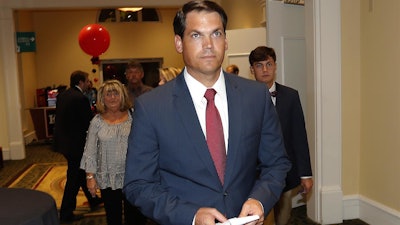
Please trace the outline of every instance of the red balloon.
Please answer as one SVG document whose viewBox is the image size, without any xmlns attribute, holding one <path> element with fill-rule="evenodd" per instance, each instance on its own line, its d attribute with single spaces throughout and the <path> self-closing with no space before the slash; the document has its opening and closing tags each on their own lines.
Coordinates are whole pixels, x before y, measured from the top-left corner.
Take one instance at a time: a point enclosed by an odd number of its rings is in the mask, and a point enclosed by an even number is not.
<svg viewBox="0 0 400 225">
<path fill-rule="evenodd" d="M 82 50 L 86 53 L 94 57 L 97 57 L 102 54 L 108 49 L 110 42 L 110 37 L 108 31 L 102 26 L 98 24 L 89 24 L 82 28 L 82 29 L 79 34 L 79 44 Z"/>
</svg>

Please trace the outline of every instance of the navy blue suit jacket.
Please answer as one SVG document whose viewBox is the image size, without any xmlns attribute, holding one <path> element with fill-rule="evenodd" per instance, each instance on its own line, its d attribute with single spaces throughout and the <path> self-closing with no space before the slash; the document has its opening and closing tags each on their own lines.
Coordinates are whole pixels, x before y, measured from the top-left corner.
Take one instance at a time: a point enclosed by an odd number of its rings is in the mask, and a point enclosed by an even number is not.
<svg viewBox="0 0 400 225">
<path fill-rule="evenodd" d="M 285 152 L 278 117 L 265 85 L 233 75 L 224 73 L 225 79 L 229 116 L 229 136 L 224 185 L 221 185 L 211 157 L 183 73 L 168 83 L 140 96 L 135 103 L 134 119 L 129 139 L 126 168 L 124 191 L 128 200 L 138 206 L 144 214 L 160 224 L 167 225 L 186 225 L 191 224 L 195 214 L 200 207 L 215 207 L 229 218 L 239 215 L 243 203 L 249 198 L 255 198 L 263 204 L 266 213 L 270 210 L 278 199 L 283 188 L 286 174 L 290 167 L 290 163 Z"/>
<path fill-rule="evenodd" d="M 299 96 L 298 91 L 286 86 L 284 86 L 278 83 L 275 83 L 277 92 L 276 99 L 276 109 L 280 120 L 286 151 L 292 163 L 292 168 L 287 174 L 285 191 L 289 190 L 299 185 L 302 176 L 312 176 L 311 163 L 310 165 L 309 147 L 307 137 L 303 112 Z"/>
<path fill-rule="evenodd" d="M 83 154 L 85 142 L 86 142 L 86 133 L 93 115 L 90 106 L 89 99 L 76 87 L 70 87 L 69 89 L 57 96 L 56 111 L 56 119 L 54 135 L 54 146 L 55 150 L 62 153 L 69 159 L 80 160 Z"/>
</svg>

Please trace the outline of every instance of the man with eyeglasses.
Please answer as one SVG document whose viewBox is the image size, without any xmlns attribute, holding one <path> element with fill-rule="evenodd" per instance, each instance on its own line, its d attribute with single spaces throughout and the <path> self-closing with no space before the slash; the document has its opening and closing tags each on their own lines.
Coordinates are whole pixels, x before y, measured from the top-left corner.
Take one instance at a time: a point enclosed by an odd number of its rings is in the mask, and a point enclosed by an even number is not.
<svg viewBox="0 0 400 225">
<path fill-rule="evenodd" d="M 265 83 L 268 88 L 271 95 L 271 99 L 275 107 L 278 114 L 282 130 L 286 151 L 292 163 L 292 168 L 288 173 L 286 179 L 286 185 L 280 198 L 274 209 L 275 225 L 284 225 L 288 224 L 290 218 L 292 206 L 292 198 L 299 193 L 305 195 L 310 192 L 313 185 L 312 172 L 310 161 L 309 150 L 305 125 L 304 117 L 298 91 L 275 82 L 276 78 L 276 55 L 274 49 L 266 46 L 259 46 L 250 53 L 249 58 L 251 72 L 259 82 Z"/>
</svg>

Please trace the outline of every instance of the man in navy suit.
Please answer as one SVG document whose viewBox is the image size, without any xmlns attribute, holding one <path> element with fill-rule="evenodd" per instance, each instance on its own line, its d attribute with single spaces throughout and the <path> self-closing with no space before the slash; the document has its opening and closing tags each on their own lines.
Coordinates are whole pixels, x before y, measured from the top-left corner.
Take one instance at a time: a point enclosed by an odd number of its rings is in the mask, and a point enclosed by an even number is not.
<svg viewBox="0 0 400 225">
<path fill-rule="evenodd" d="M 258 215 L 260 219 L 248 224 L 263 224 L 264 214 L 269 212 L 278 199 L 285 184 L 284 181 L 291 164 L 286 155 L 278 118 L 265 85 L 224 72 L 221 67 L 227 47 L 226 30 L 227 17 L 223 9 L 213 1 L 192 1 L 187 3 L 177 13 L 174 20 L 175 44 L 177 52 L 183 55 L 185 68 L 177 78 L 137 98 L 135 103 L 134 120 L 129 138 L 124 191 L 128 200 L 140 208 L 146 216 L 163 225 L 214 225 L 216 221 L 225 222 L 228 218 Z M 206 108 L 207 101 L 204 95 L 208 89 L 216 90 L 215 103 L 222 121 L 224 145 L 223 150 L 226 157 L 225 173 L 219 176 L 207 144 Z"/>
<path fill-rule="evenodd" d="M 264 46 L 259 46 L 250 53 L 249 58 L 251 72 L 254 74 L 256 80 L 263 83 L 268 87 L 272 97 L 271 98 L 276 107 L 277 112 L 279 117 L 284 139 L 285 146 L 288 156 L 292 163 L 292 167 L 287 176 L 284 191 L 280 199 L 274 208 L 275 225 L 284 225 L 288 224 L 290 218 L 292 206 L 292 197 L 299 193 L 306 194 L 310 192 L 313 185 L 312 173 L 310 161 L 309 150 L 303 112 L 299 96 L 298 91 L 275 82 L 276 78 L 276 55 L 274 49 Z"/>
</svg>

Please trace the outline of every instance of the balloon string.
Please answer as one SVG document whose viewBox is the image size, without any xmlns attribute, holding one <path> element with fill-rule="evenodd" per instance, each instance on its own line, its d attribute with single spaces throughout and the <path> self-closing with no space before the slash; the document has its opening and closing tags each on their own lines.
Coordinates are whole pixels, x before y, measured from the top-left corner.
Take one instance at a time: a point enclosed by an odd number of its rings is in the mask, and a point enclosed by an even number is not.
<svg viewBox="0 0 400 225">
<path fill-rule="evenodd" d="M 92 64 L 95 65 L 99 65 L 100 61 L 99 57 L 97 56 L 93 56 L 91 59 Z"/>
</svg>

